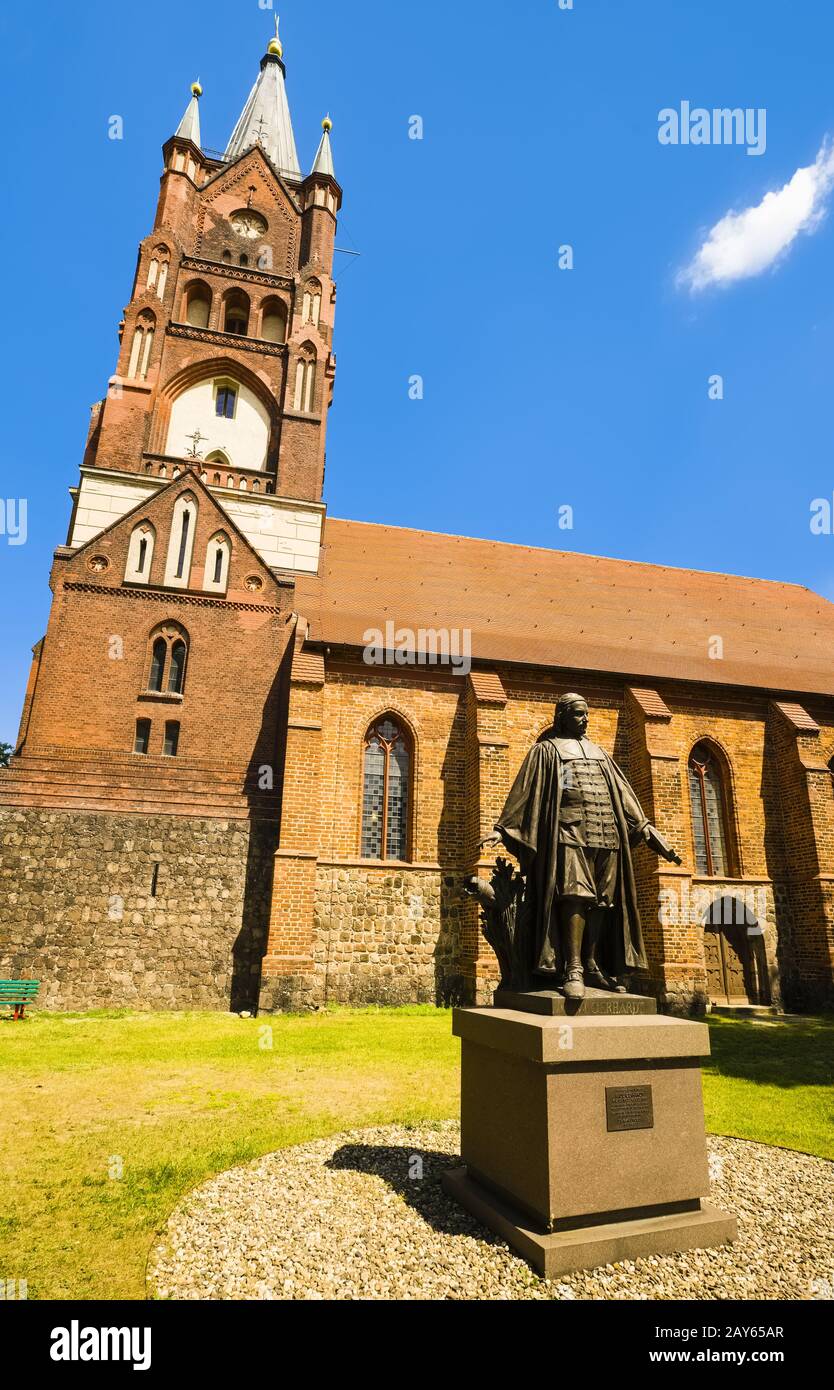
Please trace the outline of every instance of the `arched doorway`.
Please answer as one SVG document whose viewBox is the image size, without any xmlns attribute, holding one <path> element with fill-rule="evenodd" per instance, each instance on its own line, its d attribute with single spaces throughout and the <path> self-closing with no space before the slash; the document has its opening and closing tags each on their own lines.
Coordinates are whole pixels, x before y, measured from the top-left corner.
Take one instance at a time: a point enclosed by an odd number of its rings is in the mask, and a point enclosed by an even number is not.
<svg viewBox="0 0 834 1390">
<path fill-rule="evenodd" d="M 707 992 L 712 1003 L 722 1005 L 767 1005 L 771 1001 L 762 930 L 756 917 L 741 899 L 731 896 L 722 896 L 711 904 L 704 918 L 704 952 Z"/>
</svg>

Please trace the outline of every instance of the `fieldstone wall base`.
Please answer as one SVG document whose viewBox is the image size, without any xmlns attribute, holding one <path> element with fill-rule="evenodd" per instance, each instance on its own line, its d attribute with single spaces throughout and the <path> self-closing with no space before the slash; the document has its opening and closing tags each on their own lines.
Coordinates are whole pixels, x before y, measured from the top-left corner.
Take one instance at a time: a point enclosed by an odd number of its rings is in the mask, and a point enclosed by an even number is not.
<svg viewBox="0 0 834 1390">
<path fill-rule="evenodd" d="M 274 824 L 179 817 L 88 814 L 30 809 L 0 811 L 0 976 L 40 979 L 39 1008 L 69 1010 L 130 1006 L 139 1009 L 254 1009 L 257 1005 L 261 962 L 266 942 L 275 829 Z"/>
</svg>

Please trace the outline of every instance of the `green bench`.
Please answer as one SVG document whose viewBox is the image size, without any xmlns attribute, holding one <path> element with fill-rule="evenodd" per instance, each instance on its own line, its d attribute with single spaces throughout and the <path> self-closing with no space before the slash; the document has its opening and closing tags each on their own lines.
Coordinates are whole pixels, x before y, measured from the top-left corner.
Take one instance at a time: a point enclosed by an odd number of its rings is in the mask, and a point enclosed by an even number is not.
<svg viewBox="0 0 834 1390">
<path fill-rule="evenodd" d="M 0 1004 L 13 1006 L 14 1012 L 13 1017 L 15 1021 L 24 1017 L 24 1010 L 27 1004 L 31 1004 L 37 996 L 39 988 L 39 981 L 29 980 L 0 980 Z"/>
</svg>

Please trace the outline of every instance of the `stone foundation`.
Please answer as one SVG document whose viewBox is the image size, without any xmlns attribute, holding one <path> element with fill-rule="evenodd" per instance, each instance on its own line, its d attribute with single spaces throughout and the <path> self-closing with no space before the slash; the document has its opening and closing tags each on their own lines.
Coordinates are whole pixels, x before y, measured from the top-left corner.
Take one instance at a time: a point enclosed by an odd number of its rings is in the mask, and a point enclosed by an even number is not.
<svg viewBox="0 0 834 1390">
<path fill-rule="evenodd" d="M 450 1003 L 460 988 L 459 940 L 462 909 L 461 873 L 430 867 L 318 866 L 313 954 L 318 1001 L 355 1004 Z"/>
<path fill-rule="evenodd" d="M 256 1007 L 261 958 L 266 940 L 275 831 L 271 823 L 161 816 L 127 816 L 19 809 L 0 812 L 0 976 L 40 979 L 40 1008 L 77 1010 L 127 1006 L 143 1009 L 239 1009 Z"/>
</svg>

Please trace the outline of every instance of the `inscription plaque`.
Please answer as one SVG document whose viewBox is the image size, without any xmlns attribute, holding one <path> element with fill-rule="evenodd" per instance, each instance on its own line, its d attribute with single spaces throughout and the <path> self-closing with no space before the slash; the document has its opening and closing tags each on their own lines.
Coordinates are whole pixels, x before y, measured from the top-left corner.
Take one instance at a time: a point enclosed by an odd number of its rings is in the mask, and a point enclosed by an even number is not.
<svg viewBox="0 0 834 1390">
<path fill-rule="evenodd" d="M 652 1090 L 650 1085 L 620 1087 L 605 1087 L 605 1093 L 607 1128 L 608 1132 L 654 1128 Z"/>
</svg>

